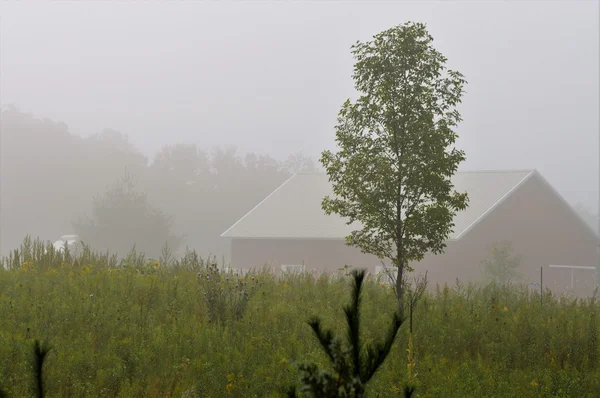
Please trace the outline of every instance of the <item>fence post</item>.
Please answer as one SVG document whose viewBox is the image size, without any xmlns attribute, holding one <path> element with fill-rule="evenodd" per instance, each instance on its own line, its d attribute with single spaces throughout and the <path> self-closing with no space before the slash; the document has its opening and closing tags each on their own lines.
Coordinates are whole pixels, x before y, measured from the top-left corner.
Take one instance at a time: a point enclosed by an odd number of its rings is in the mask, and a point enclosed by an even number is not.
<svg viewBox="0 0 600 398">
<path fill-rule="evenodd" d="M 540 269 L 540 300 L 542 306 L 543 304 L 543 266 L 541 266 Z"/>
</svg>

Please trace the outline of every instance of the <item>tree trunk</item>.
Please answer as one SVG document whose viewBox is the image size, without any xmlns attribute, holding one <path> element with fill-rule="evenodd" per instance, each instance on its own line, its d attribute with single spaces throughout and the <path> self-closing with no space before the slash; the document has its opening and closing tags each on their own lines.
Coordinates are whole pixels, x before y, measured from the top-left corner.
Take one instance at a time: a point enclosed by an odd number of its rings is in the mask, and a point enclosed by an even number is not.
<svg viewBox="0 0 600 398">
<path fill-rule="evenodd" d="M 404 265 L 402 262 L 398 262 L 397 267 L 396 284 L 395 288 L 396 292 L 396 296 L 398 301 L 398 308 L 400 319 L 404 319 L 404 288 Z"/>
</svg>

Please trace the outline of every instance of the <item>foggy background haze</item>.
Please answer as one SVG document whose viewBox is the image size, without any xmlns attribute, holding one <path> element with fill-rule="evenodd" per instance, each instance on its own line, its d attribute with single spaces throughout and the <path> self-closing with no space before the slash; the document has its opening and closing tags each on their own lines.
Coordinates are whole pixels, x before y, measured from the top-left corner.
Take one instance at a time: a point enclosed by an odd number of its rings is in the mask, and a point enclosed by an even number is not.
<svg viewBox="0 0 600 398">
<path fill-rule="evenodd" d="M 74 230 L 70 227 L 76 215 L 90 212 L 93 197 L 105 193 L 127 168 L 155 206 L 174 217 L 173 231 L 187 236 L 182 242 L 204 253 L 226 254 L 226 245 L 217 237 L 294 171 L 312 168 L 288 158 L 292 153 L 312 158 L 316 167 L 321 150 L 334 148 L 336 115 L 345 99 L 354 95 L 350 46 L 358 40 L 367 42 L 378 32 L 410 20 L 426 23 L 436 48 L 448 58 L 447 66 L 464 74 L 468 82 L 461 110 L 464 121 L 458 127 L 458 146 L 466 151 L 467 159 L 460 170 L 536 168 L 573 206 L 579 203 L 595 215 L 598 209 L 599 167 L 599 26 L 600 8 L 596 1 L 448 2 L 194 2 L 158 3 L 116 2 L 0 3 L 0 102 L 18 108 L 3 112 L 1 139 L 1 255 L 20 243 L 26 233 L 53 241 Z M 242 162 L 225 148 L 235 145 L 241 160 L 249 152 L 257 156 Z M 181 143 L 197 145 L 198 153 L 189 145 L 174 153 L 164 148 Z"/>
</svg>

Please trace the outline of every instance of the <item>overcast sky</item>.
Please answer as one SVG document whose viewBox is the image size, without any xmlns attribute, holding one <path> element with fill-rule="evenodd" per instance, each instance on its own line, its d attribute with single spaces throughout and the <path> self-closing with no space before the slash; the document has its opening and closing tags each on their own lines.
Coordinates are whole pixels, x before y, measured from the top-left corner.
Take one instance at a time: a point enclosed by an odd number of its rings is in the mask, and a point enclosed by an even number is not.
<svg viewBox="0 0 600 398">
<path fill-rule="evenodd" d="M 597 209 L 599 178 L 599 7 L 597 1 L 425 2 L 294 2 L 290 1 L 252 2 L 114 2 L 0 2 L 0 99 L 3 104 L 16 104 L 21 110 L 67 123 L 73 133 L 87 135 L 108 127 L 126 133 L 135 145 L 151 157 L 162 145 L 180 142 L 196 143 L 203 147 L 235 144 L 242 150 L 269 153 L 279 158 L 298 150 L 316 157 L 322 149 L 333 148 L 335 119 L 342 102 L 353 93 L 351 45 L 358 40 L 368 41 L 374 34 L 408 20 L 425 22 L 434 38 L 434 44 L 449 60 L 448 67 L 461 71 L 469 82 L 461 110 L 465 121 L 459 126 L 459 146 L 468 153 L 462 169 L 493 169 L 536 168 L 572 203 L 579 201 Z"/>
</svg>

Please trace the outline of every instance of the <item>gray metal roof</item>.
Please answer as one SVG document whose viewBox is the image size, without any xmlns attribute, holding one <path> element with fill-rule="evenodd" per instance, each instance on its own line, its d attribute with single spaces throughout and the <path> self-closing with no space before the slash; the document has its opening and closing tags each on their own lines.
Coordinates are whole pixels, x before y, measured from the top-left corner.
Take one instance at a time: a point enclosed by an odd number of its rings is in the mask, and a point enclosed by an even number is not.
<svg viewBox="0 0 600 398">
<path fill-rule="evenodd" d="M 344 219 L 335 214 L 327 216 L 321 208 L 322 199 L 328 195 L 332 195 L 332 188 L 327 175 L 323 173 L 308 173 L 304 174 L 295 174 L 220 236 L 231 238 L 277 238 L 300 239 L 342 239 L 361 225 L 355 223 L 347 226 Z M 451 178 L 457 192 L 467 192 L 469 196 L 469 207 L 456 215 L 454 231 L 449 239 L 458 239 L 474 226 L 504 199 L 533 174 L 535 170 L 514 170 L 510 171 L 492 171 L 458 172 Z"/>
</svg>

